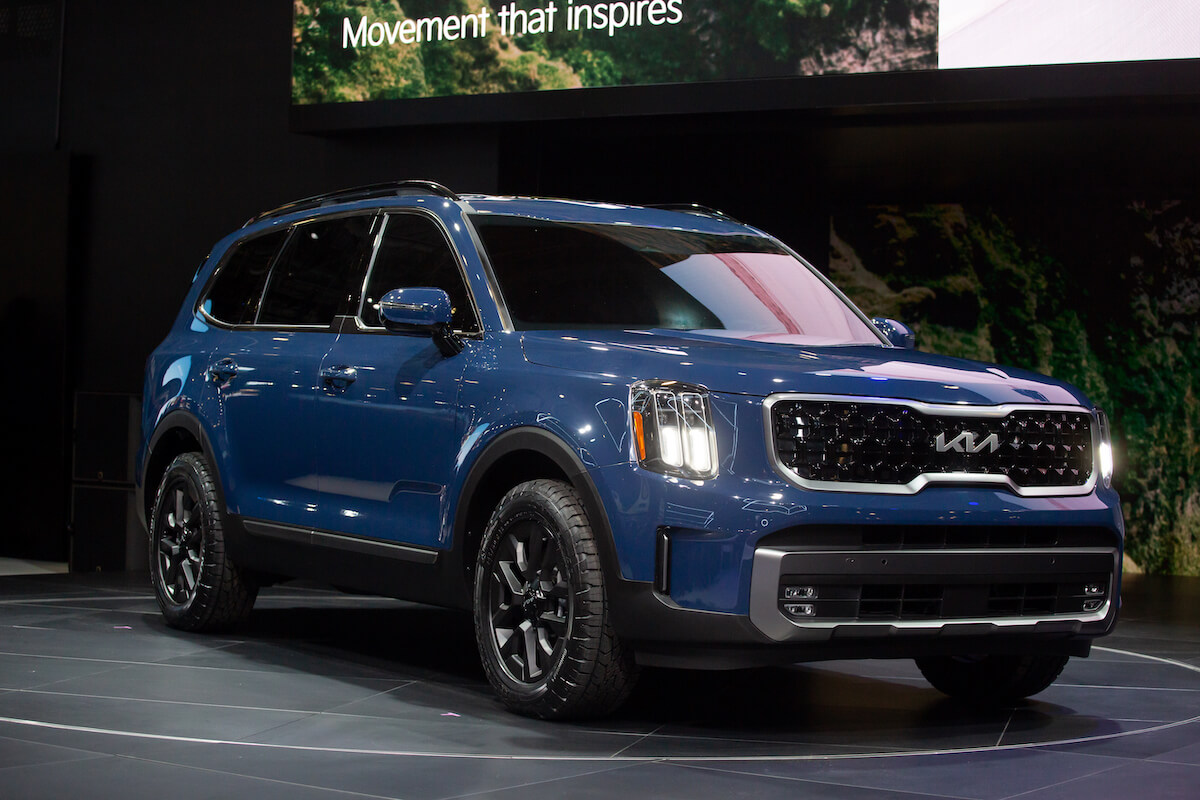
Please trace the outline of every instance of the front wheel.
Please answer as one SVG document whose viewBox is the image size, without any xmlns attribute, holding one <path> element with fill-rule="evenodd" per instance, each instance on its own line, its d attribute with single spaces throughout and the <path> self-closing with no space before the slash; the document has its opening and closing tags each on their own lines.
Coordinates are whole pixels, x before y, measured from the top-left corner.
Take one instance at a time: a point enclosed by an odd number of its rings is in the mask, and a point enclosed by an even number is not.
<svg viewBox="0 0 1200 800">
<path fill-rule="evenodd" d="M 601 566 L 594 536 L 577 491 L 563 482 L 544 479 L 521 483 L 506 494 L 495 509 L 485 531 L 476 564 L 474 602 L 476 641 L 487 677 L 505 706 L 518 713 L 549 719 L 606 715 L 627 698 L 636 677 L 636 664 L 611 627 Z"/>
<path fill-rule="evenodd" d="M 978 705 L 1008 705 L 1039 693 L 1049 687 L 1058 677 L 1069 660 L 1068 656 L 1046 655 L 994 655 L 917 658 L 916 663 L 924 676 L 935 688 L 952 697 Z"/>
<path fill-rule="evenodd" d="M 245 619 L 252 608 L 258 587 L 229 560 L 225 550 L 224 529 L 224 510 L 219 500 L 212 470 L 200 453 L 183 453 L 168 466 L 159 485 L 151 517 L 149 560 L 151 578 L 160 608 L 168 624 L 184 630 L 205 631 L 228 628 Z"/>
</svg>

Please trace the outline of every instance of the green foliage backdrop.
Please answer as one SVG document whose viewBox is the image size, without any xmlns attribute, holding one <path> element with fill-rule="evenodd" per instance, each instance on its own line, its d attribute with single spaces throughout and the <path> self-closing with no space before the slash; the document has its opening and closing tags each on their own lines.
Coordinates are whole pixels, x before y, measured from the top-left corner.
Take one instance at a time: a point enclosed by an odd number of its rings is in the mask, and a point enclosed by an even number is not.
<svg viewBox="0 0 1200 800">
<path fill-rule="evenodd" d="M 937 0 L 681 0 L 684 17 L 678 25 L 628 27 L 615 31 L 567 31 L 564 20 L 566 0 L 556 0 L 559 12 L 554 33 L 502 37 L 493 23 L 486 38 L 405 45 L 397 43 L 374 47 L 343 48 L 343 20 L 396 23 L 402 20 L 476 13 L 486 5 L 494 12 L 509 0 L 294 0 L 293 103 L 323 103 L 604 86 L 719 80 L 737 78 L 937 68 Z M 544 8 L 549 0 L 516 0 L 519 9 Z M 590 0 L 579 0 L 575 6 L 595 4 Z"/>
<path fill-rule="evenodd" d="M 1200 307 L 1200 201 L 1091 205 L 1085 210 L 944 205 L 858 208 L 835 213 L 831 235 L 830 275 L 867 313 L 891 316 L 915 325 L 920 349 L 1035 369 L 1075 384 L 1109 412 L 1116 434 L 1118 478 L 1126 515 L 1128 552 L 1139 565 L 1151 572 L 1200 575 Z"/>
</svg>

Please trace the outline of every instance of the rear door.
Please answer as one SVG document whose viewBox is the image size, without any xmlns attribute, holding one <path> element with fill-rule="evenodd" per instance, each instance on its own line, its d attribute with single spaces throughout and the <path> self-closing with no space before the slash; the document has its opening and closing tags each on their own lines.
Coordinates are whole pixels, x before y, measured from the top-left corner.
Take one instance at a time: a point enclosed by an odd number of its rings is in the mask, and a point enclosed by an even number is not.
<svg viewBox="0 0 1200 800">
<path fill-rule="evenodd" d="M 318 506 L 316 455 L 316 392 L 320 363 L 338 337 L 333 322 L 357 297 L 377 220 L 372 214 L 310 220 L 293 226 L 279 255 L 272 262 L 261 301 L 247 311 L 243 323 L 229 330 L 210 357 L 210 373 L 220 392 L 224 478 L 230 510 L 244 517 L 307 527 L 313 525 Z"/>
</svg>

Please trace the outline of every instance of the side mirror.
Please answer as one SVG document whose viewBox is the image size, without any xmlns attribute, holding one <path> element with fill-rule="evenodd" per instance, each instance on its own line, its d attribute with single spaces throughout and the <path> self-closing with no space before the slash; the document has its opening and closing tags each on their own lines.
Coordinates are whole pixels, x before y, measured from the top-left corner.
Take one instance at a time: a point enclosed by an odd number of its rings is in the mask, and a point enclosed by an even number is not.
<svg viewBox="0 0 1200 800">
<path fill-rule="evenodd" d="M 899 348 L 916 349 L 915 332 L 905 324 L 889 318 L 875 317 L 872 322 L 892 345 Z"/>
<path fill-rule="evenodd" d="M 452 305 L 446 292 L 440 288 L 417 287 L 391 290 L 385 294 L 379 303 L 380 318 L 384 327 L 394 333 L 431 335 L 443 355 L 454 356 L 463 350 L 462 340 L 451 331 Z"/>
</svg>

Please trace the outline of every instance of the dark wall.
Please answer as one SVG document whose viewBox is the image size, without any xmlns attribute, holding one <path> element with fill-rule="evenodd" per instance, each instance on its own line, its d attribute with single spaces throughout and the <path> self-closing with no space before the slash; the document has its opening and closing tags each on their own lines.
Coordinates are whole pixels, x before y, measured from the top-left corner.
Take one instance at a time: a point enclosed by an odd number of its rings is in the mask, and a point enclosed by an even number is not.
<svg viewBox="0 0 1200 800">
<path fill-rule="evenodd" d="M 73 343 L 78 352 L 77 390 L 138 392 L 144 358 L 165 332 L 195 270 L 214 242 L 256 213 L 295 198 L 349 185 L 415 175 L 487 190 L 495 188 L 495 137 L 480 129 L 439 132 L 412 130 L 389 136 L 365 136 L 351 142 L 288 133 L 291 4 L 282 0 L 249 3 L 229 0 L 200 4 L 152 4 L 115 0 L 73 0 L 67 4 L 62 147 L 84 163 L 82 192 L 87 234 L 82 254 L 81 293 L 88 299 Z"/>
<path fill-rule="evenodd" d="M 0 0 L 0 98 L 3 114 L 0 118 L 0 151 L 52 149 L 56 138 L 60 67 L 63 0 Z"/>
<path fill-rule="evenodd" d="M 0 395 L 5 423 L 4 452 L 8 475 L 0 484 L 7 521 L 0 529 L 0 554 L 59 561 L 66 558 L 65 526 L 67 502 L 65 456 L 68 451 L 65 422 L 69 415 L 65 293 L 68 279 L 67 268 L 69 162 L 65 156 L 47 153 L 15 159 L 0 156 L 0 259 L 3 291 L 0 295 L 0 335 L 8 365 L 6 386 Z"/>
<path fill-rule="evenodd" d="M 123 549 L 130 522 L 85 506 L 94 492 L 70 491 L 71 464 L 97 461 L 96 452 L 72 453 L 74 419 L 89 420 L 76 447 L 112 447 L 87 433 L 89 429 L 127 428 L 124 416 L 105 423 L 99 407 L 122 408 L 109 394 L 140 394 L 145 358 L 169 328 L 194 271 L 216 241 L 256 213 L 295 198 L 346 186 L 415 175 L 487 192 L 497 189 L 496 133 L 485 128 L 417 129 L 336 140 L 288 132 L 291 8 L 288 0 L 153 4 L 128 0 L 73 0 L 39 3 L 0 1 L 0 8 L 35 5 L 52 19 L 20 40 L 21 58 L 14 57 L 15 24 L 0 66 L 5 88 L 0 97 L 0 190 L 29 213 L 6 216 L 2 238 L 24 242 L 4 253 L 3 272 L 59 277 L 37 287 L 37 308 L 55 310 L 52 316 L 34 314 L 18 335 L 38 341 L 37 356 L 56 335 L 58 362 L 40 363 L 58 379 L 6 397 L 7 419 L 24 419 L 26 431 L 13 443 L 37 492 L 17 498 L 26 510 L 0 539 L 0 555 L 67 559 L 70 515 L 90 529 L 75 529 L 76 552 L 96 553 L 95 536 Z M 8 281 L 3 304 L 31 312 L 31 289 Z M 130 476 L 110 473 L 75 487 L 123 489 Z M 60 105 L 57 30 L 65 4 Z M 125 562 L 120 558 L 91 558 L 82 568 Z M 24 355 L 8 335 L 9 358 Z M 52 179 L 37 179 L 30 169 L 49 169 Z M 62 214 L 35 214 L 48 205 Z"/>
<path fill-rule="evenodd" d="M 1194 194 L 1200 181 L 1200 115 L 1195 85 L 1156 95 L 1067 104 L 1054 102 L 877 108 L 636 117 L 462 126 L 420 126 L 343 135 L 304 135 L 288 131 L 291 7 L 289 0 L 150 3 L 127 0 L 21 1 L 51 15 L 17 57 L 0 59 L 0 77 L 15 90 L 0 95 L 0 169 L 27 194 L 67 215 L 11 234 L 33 241 L 60 230 L 63 284 L 49 301 L 66 310 L 64 318 L 39 317 L 30 336 L 58 332 L 65 342 L 58 435 L 70 439 L 73 404 L 110 394 L 139 394 L 144 360 L 173 320 L 191 276 L 214 242 L 256 212 L 302 196 L 350 185 L 407 177 L 435 179 L 459 190 L 546 194 L 633 202 L 694 201 L 712 205 L 779 235 L 821 265 L 827 259 L 830 213 L 842 203 L 1018 200 L 1032 204 L 1087 204 L 1099 196 L 1160 198 Z M 44 552 L 65 550 L 64 522 L 47 520 L 35 535 L 53 542 Z M 3 269 L 38 270 L 45 266 L 18 247 L 7 254 Z M 37 182 L 15 166 L 39 157 L 58 178 Z M 56 469 L 56 497 L 65 497 L 70 466 L 60 452 Z M 40 399 L 22 394 L 13 413 L 32 415 Z M 65 19 L 61 64 L 53 25 Z"/>
<path fill-rule="evenodd" d="M 1200 105 L 1193 99 L 1148 103 L 1129 98 L 1069 107 L 999 107 L 851 113 L 808 112 L 527 124 L 506 129 L 501 145 L 500 182 L 505 191 L 637 202 L 702 202 L 777 234 L 819 266 L 828 256 L 830 215 L 838 206 L 912 202 L 1016 202 L 1051 208 L 1112 200 L 1176 198 L 1195 195 L 1200 184 Z"/>
</svg>

